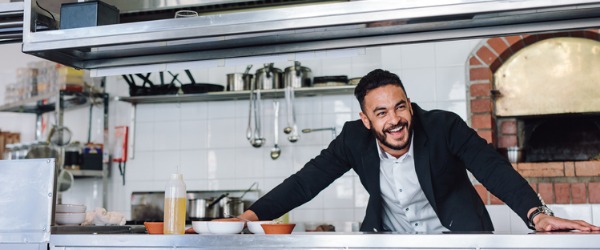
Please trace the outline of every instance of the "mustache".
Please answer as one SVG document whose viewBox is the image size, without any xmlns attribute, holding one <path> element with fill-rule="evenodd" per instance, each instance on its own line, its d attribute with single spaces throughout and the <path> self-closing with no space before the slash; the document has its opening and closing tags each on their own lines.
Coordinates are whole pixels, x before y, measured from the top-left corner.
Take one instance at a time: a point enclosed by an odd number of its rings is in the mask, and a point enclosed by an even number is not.
<svg viewBox="0 0 600 250">
<path fill-rule="evenodd" d="M 404 120 L 399 120 L 397 124 L 389 126 L 388 128 L 384 128 L 383 131 L 384 132 L 389 132 L 389 131 L 397 128 L 401 126 L 408 127 L 408 121 Z"/>
</svg>

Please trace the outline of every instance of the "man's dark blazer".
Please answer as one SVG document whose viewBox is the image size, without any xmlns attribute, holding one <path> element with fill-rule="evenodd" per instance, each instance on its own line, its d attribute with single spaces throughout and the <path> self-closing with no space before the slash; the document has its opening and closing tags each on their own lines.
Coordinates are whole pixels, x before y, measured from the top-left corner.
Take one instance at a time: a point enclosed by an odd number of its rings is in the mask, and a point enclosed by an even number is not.
<svg viewBox="0 0 600 250">
<path fill-rule="evenodd" d="M 493 231 L 493 225 L 482 201 L 467 176 L 467 169 L 492 193 L 503 201 L 526 222 L 528 209 L 542 205 L 536 194 L 525 179 L 520 176 L 506 159 L 500 155 L 456 114 L 439 110 L 425 111 L 412 102 L 413 112 L 414 150 L 416 171 L 422 190 L 435 211 L 443 226 L 452 231 Z M 299 171 L 288 178 L 252 205 L 249 209 L 255 212 L 262 221 L 276 218 L 311 199 L 350 169 L 354 170 L 370 196 L 365 216 L 360 231 L 382 231 L 382 200 L 380 188 L 380 161 L 374 135 L 359 120 L 347 122 L 339 136 L 315 158 L 311 160 Z"/>
</svg>

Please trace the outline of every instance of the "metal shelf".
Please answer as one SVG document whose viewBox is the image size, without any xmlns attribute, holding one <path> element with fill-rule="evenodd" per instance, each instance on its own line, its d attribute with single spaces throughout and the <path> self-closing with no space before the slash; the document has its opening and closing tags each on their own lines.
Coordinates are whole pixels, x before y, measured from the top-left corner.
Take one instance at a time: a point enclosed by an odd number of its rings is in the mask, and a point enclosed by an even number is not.
<svg viewBox="0 0 600 250">
<path fill-rule="evenodd" d="M 212 92 L 200 94 L 168 95 L 147 96 L 127 97 L 115 97 L 115 100 L 127 102 L 134 104 L 165 103 L 201 102 L 212 101 L 243 100 L 248 100 L 250 95 L 250 91 L 232 91 L 230 92 Z M 353 94 L 355 86 L 353 85 L 349 85 L 347 86 L 323 87 L 299 88 L 295 88 L 295 96 L 299 97 L 325 95 L 336 95 Z M 261 98 L 265 99 L 284 98 L 284 89 L 278 89 L 276 90 L 261 90 Z"/>
<path fill-rule="evenodd" d="M 162 68 L 193 61 L 335 49 L 470 38 L 591 28 L 600 28 L 600 0 L 523 0 L 517 1 L 475 0 L 392 1 L 386 0 L 362 0 L 313 5 L 213 14 L 189 18 L 166 19 L 62 30 L 55 30 L 32 32 L 30 28 L 23 29 L 23 52 L 77 68 L 98 70 L 141 65 L 158 65 Z M 31 27 L 31 17 L 37 11 L 32 6 L 32 0 L 25 0 L 25 27 Z"/>
<path fill-rule="evenodd" d="M 56 111 L 56 101 L 51 99 L 56 99 L 62 93 L 60 92 L 52 92 L 46 93 L 22 100 L 6 104 L 0 106 L 0 112 L 9 112 L 26 113 L 39 114 Z M 64 100 L 64 110 L 72 110 L 90 105 L 89 98 L 90 94 L 81 92 L 71 92 L 63 91 L 64 95 L 70 97 Z M 40 103 L 41 101 L 46 99 L 53 100 L 48 103 Z M 100 97 L 96 93 L 93 97 Z"/>
<path fill-rule="evenodd" d="M 65 169 L 65 171 L 67 171 L 73 174 L 74 177 L 103 177 L 103 171 L 101 170 L 79 170 L 69 169 Z"/>
</svg>

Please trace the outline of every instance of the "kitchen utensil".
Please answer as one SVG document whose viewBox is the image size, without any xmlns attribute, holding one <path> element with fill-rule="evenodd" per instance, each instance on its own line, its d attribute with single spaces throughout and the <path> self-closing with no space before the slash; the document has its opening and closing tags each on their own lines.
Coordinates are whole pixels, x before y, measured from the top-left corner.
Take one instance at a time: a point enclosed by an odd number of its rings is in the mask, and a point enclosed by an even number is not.
<svg viewBox="0 0 600 250">
<path fill-rule="evenodd" d="M 311 69 L 307 67 L 301 66 L 300 62 L 295 61 L 293 66 L 290 66 L 284 69 L 284 86 L 290 85 L 295 88 L 306 87 L 312 87 L 312 74 Z"/>
<path fill-rule="evenodd" d="M 263 68 L 257 70 L 255 74 L 256 84 L 256 89 L 278 89 L 282 88 L 282 72 L 280 69 L 273 67 L 273 62 L 268 64 L 264 64 Z"/>
<path fill-rule="evenodd" d="M 288 126 L 284 129 L 284 133 L 289 134 L 288 139 L 292 143 L 297 141 L 299 137 L 298 136 L 295 114 L 294 102 L 295 102 L 294 86 L 289 80 L 286 84 L 284 92 L 285 97 L 287 106 L 287 116 Z"/>
<path fill-rule="evenodd" d="M 209 232 L 213 234 L 237 234 L 241 232 L 245 224 L 245 222 L 241 221 L 210 221 L 208 222 L 207 223 Z"/>
<path fill-rule="evenodd" d="M 222 209 L 223 215 L 225 217 L 235 217 L 241 215 L 244 211 L 244 203 L 240 197 L 225 197 L 220 201 L 220 205 Z"/>
<path fill-rule="evenodd" d="M 66 145 L 69 144 L 72 137 L 72 133 L 70 129 L 64 126 L 60 126 L 55 125 L 54 124 L 49 133 L 48 140 L 48 141 L 54 145 L 61 147 Z"/>
<path fill-rule="evenodd" d="M 224 217 L 229 218 L 236 218 L 241 220 L 245 222 L 251 222 L 251 221 L 241 217 L 239 215 L 237 216 L 232 215 L 228 213 L 225 213 L 224 211 Z"/>
<path fill-rule="evenodd" d="M 186 94 L 201 93 L 214 92 L 218 92 L 223 91 L 225 87 L 221 85 L 217 84 L 207 83 L 191 83 L 189 84 L 181 84 L 180 87 L 183 93 Z"/>
<path fill-rule="evenodd" d="M 344 75 L 339 75 L 341 76 L 326 76 L 314 77 L 314 82 L 313 86 L 316 87 L 340 86 L 344 86 L 347 85 L 348 81 L 348 77 Z"/>
<path fill-rule="evenodd" d="M 248 116 L 248 120 L 246 133 L 246 137 L 253 146 L 254 142 L 254 137 L 251 124 L 252 124 L 252 113 L 254 105 L 254 97 L 255 83 L 251 81 L 250 88 L 250 93 L 249 102 L 248 106 L 249 106 Z"/>
<path fill-rule="evenodd" d="M 235 91 L 250 90 L 252 82 L 254 76 L 252 74 L 248 74 L 253 65 L 248 65 L 244 73 L 237 73 L 227 74 L 227 91 Z"/>
<path fill-rule="evenodd" d="M 332 132 L 332 139 L 335 139 L 336 135 L 337 137 L 336 129 L 335 127 L 331 127 L 329 128 L 325 128 L 307 129 L 303 129 L 302 132 L 305 133 L 309 133 L 313 132 L 322 131 L 331 130 Z"/>
<path fill-rule="evenodd" d="M 58 192 L 62 192 L 66 191 L 70 189 L 74 181 L 74 177 L 72 173 L 66 170 L 61 168 L 57 178 L 57 188 Z"/>
<path fill-rule="evenodd" d="M 280 157 L 281 150 L 278 146 L 278 140 L 279 128 L 278 124 L 279 120 L 279 104 L 278 100 L 273 102 L 274 110 L 274 146 L 271 150 L 270 157 L 274 160 Z"/>
<path fill-rule="evenodd" d="M 209 198 L 202 198 L 194 197 L 194 194 L 188 194 L 188 198 L 191 195 L 189 202 L 188 217 L 192 219 L 203 220 L 208 220 L 222 217 L 221 216 L 221 208 L 219 205 L 219 201 L 229 195 L 229 193 L 225 193 L 216 198 L 213 197 Z"/>
<path fill-rule="evenodd" d="M 260 224 L 260 225 L 263 229 L 266 235 L 267 234 L 291 234 L 295 226 L 295 224 Z"/>
<path fill-rule="evenodd" d="M 246 224 L 250 232 L 254 234 L 265 234 L 265 232 L 261 225 L 262 224 L 271 224 L 276 223 L 273 221 L 248 221 L 250 222 L 246 222 Z"/>
<path fill-rule="evenodd" d="M 357 85 L 360 81 L 363 78 L 361 77 L 357 77 L 349 79 L 348 84 L 349 85 Z"/>
<path fill-rule="evenodd" d="M 262 146 L 265 141 L 265 140 L 261 135 L 261 119 L 260 115 L 262 114 L 261 99 L 261 97 L 260 90 L 257 90 L 256 93 L 254 101 L 254 118 L 255 122 L 254 137 L 252 145 L 257 148 Z"/>
<path fill-rule="evenodd" d="M 144 222 L 144 225 L 146 229 L 149 234 L 163 234 L 164 228 L 164 223 L 162 222 Z"/>
<path fill-rule="evenodd" d="M 254 186 L 258 185 L 258 182 L 253 182 L 251 186 L 246 190 L 244 192 L 240 197 L 240 199 L 244 199 L 243 198 Z"/>
<path fill-rule="evenodd" d="M 198 16 L 198 13 L 196 11 L 190 10 L 180 10 L 175 13 L 175 18 L 183 18 L 194 17 Z"/>
</svg>

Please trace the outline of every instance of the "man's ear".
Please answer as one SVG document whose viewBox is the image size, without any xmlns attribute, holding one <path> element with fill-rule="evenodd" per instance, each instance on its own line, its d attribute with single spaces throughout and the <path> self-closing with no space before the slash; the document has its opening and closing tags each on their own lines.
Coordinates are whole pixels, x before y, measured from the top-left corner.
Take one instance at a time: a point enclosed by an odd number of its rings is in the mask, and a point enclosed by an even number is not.
<svg viewBox="0 0 600 250">
<path fill-rule="evenodd" d="M 363 112 L 359 112 L 359 115 L 363 124 L 367 129 L 371 129 L 370 122 L 368 118 Z"/>
</svg>

